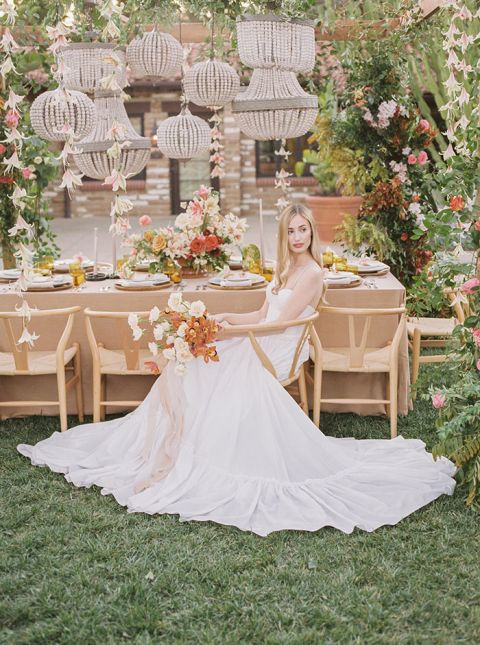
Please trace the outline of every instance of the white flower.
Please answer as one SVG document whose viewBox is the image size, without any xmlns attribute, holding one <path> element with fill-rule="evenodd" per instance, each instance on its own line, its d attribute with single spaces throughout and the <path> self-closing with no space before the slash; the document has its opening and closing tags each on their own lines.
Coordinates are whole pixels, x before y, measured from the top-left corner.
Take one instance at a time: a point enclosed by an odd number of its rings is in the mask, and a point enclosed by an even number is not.
<svg viewBox="0 0 480 645">
<path fill-rule="evenodd" d="M 173 345 L 174 343 L 175 337 L 172 335 L 168 335 L 166 339 L 166 344 L 169 345 Z"/>
<path fill-rule="evenodd" d="M 185 333 L 185 332 L 188 326 L 187 325 L 185 322 L 182 322 L 179 326 L 176 333 L 178 334 L 176 335 L 184 339 Z"/>
<path fill-rule="evenodd" d="M 160 341 L 163 339 L 165 332 L 163 325 L 156 325 L 153 329 L 153 334 L 156 341 Z"/>
<path fill-rule="evenodd" d="M 171 294 L 168 301 L 168 306 L 171 310 L 179 313 L 183 313 L 186 311 L 186 307 L 183 301 L 182 294 L 177 292 Z"/>
<path fill-rule="evenodd" d="M 412 149 L 408 146 L 402 149 L 402 154 L 406 156 L 408 156 L 411 152 Z"/>
<path fill-rule="evenodd" d="M 186 366 L 183 364 L 177 364 L 175 367 L 175 373 L 180 376 L 182 376 L 184 375 L 186 370 Z"/>
<path fill-rule="evenodd" d="M 13 236 L 17 234 L 21 230 L 26 230 L 28 235 L 32 237 L 34 230 L 34 224 L 28 224 L 22 216 L 18 215 L 15 225 L 11 228 L 8 231 L 9 236 Z"/>
<path fill-rule="evenodd" d="M 148 345 L 149 350 L 153 356 L 157 356 L 158 354 L 158 347 L 156 343 L 154 342 L 149 342 Z"/>
<path fill-rule="evenodd" d="M 455 152 L 451 143 L 450 143 L 447 148 L 443 153 L 443 157 L 445 161 L 449 159 L 454 156 L 455 156 Z"/>
<path fill-rule="evenodd" d="M 189 312 L 190 316 L 195 317 L 199 317 L 203 316 L 206 310 L 206 306 L 205 305 L 201 300 L 193 301 L 190 305 Z"/>
<path fill-rule="evenodd" d="M 409 212 L 410 212 L 417 215 L 421 212 L 421 207 L 419 203 L 417 202 L 414 202 L 410 203 L 408 208 Z"/>
<path fill-rule="evenodd" d="M 22 189 L 17 186 L 15 186 L 14 192 L 9 197 L 12 201 L 15 207 L 21 210 L 25 210 L 26 204 L 23 200 L 27 195 L 26 189 Z"/>
<path fill-rule="evenodd" d="M 154 306 L 151 310 L 149 314 L 149 322 L 152 323 L 157 321 L 160 316 L 160 312 L 161 313 L 158 307 L 156 306 Z"/>
<path fill-rule="evenodd" d="M 21 314 L 25 321 L 29 322 L 31 318 L 31 311 L 33 310 L 37 310 L 37 308 L 35 307 L 30 307 L 26 301 L 23 301 L 20 307 L 16 306 L 15 307 L 15 311 L 16 311 Z"/>
<path fill-rule="evenodd" d="M 24 344 L 22 343 L 26 343 L 31 347 L 33 347 L 34 343 L 39 337 L 34 331 L 31 335 L 28 331 L 27 328 L 24 328 L 21 336 L 17 342 L 17 345 Z"/>
<path fill-rule="evenodd" d="M 33 161 L 35 165 L 38 165 L 42 163 L 42 157 L 38 156 L 36 157 L 35 157 Z"/>
<path fill-rule="evenodd" d="M 3 161 L 2 160 L 2 164 L 6 166 L 5 173 L 9 174 L 13 168 L 20 169 L 23 167 L 19 159 L 17 151 L 15 150 L 11 156 Z"/>
<path fill-rule="evenodd" d="M 191 352 L 187 343 L 181 338 L 176 338 L 174 342 L 175 353 L 178 361 L 182 363 L 188 362 L 194 358 Z"/>
<path fill-rule="evenodd" d="M 170 361 L 175 360 L 175 349 L 173 348 L 165 348 L 162 353 L 165 359 Z"/>
<path fill-rule="evenodd" d="M 130 313 L 127 320 L 128 324 L 132 330 L 133 334 L 133 339 L 136 341 L 141 338 L 143 334 L 143 330 L 139 326 L 139 322 L 138 315 L 134 313 Z"/>
<path fill-rule="evenodd" d="M 82 186 L 82 180 L 83 174 L 76 174 L 68 168 L 63 174 L 62 181 L 59 188 L 67 188 L 69 195 L 74 191 L 76 186 Z"/>
</svg>

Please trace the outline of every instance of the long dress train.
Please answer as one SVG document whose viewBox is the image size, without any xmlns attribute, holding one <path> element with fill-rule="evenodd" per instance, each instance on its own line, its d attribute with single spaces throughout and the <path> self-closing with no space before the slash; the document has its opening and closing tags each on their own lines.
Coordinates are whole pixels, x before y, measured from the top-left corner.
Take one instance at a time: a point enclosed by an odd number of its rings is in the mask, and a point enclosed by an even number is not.
<svg viewBox="0 0 480 645">
<path fill-rule="evenodd" d="M 45 465 L 79 487 L 100 486 L 104 495 L 110 494 L 130 512 L 179 514 L 182 520 L 214 521 L 265 536 L 274 531 L 289 529 L 314 531 L 329 525 L 349 534 L 356 527 L 370 532 L 383 525 L 392 525 L 443 494 L 452 494 L 455 486 L 453 464 L 444 458 L 434 461 L 421 440 L 367 440 L 341 439 L 325 436 L 309 419 L 274 377 L 263 368 L 247 338 L 218 342 L 219 362 L 206 364 L 200 359 L 191 360 L 184 377 L 177 376 L 171 364 L 167 366 L 139 408 L 121 418 L 101 423 L 86 424 L 51 436 L 33 446 L 22 444 L 17 449 L 35 465 Z M 295 329 L 261 340 L 265 350 L 281 377 L 290 366 L 299 331 Z M 267 294 L 269 305 L 267 320 L 275 320 L 290 294 L 287 288 L 274 295 L 269 287 Z M 307 360 L 309 350 L 305 345 L 301 360 Z M 307 306 L 302 316 L 309 315 L 313 311 Z"/>
</svg>

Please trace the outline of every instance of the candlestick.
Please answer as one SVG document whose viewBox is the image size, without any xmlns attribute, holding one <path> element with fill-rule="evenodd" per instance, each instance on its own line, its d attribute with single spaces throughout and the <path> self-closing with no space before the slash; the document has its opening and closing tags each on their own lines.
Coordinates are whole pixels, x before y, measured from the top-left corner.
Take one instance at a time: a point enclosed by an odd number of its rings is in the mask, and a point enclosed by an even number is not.
<svg viewBox="0 0 480 645">
<path fill-rule="evenodd" d="M 98 269 L 98 229 L 96 226 L 94 229 L 94 262 L 93 273 L 97 275 Z"/>
<path fill-rule="evenodd" d="M 261 262 L 262 267 L 266 259 L 265 255 L 264 238 L 263 215 L 263 202 L 261 198 L 259 200 L 259 216 L 260 238 L 260 246 Z"/>
<path fill-rule="evenodd" d="M 112 249 L 112 276 L 116 276 L 117 259 L 116 254 L 117 256 L 116 240 L 116 236 L 113 232 L 112 236 L 112 240 L 113 244 Z"/>
</svg>

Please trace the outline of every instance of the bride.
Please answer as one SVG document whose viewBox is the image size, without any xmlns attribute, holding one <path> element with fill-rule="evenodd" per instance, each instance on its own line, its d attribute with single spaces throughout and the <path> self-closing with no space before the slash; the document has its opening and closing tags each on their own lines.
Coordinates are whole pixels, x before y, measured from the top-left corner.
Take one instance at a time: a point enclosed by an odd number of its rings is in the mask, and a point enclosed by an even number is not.
<svg viewBox="0 0 480 645">
<path fill-rule="evenodd" d="M 218 341 L 219 363 L 191 360 L 183 377 L 176 374 L 172 363 L 168 364 L 141 405 L 123 418 L 79 426 L 62 433 L 57 433 L 33 446 L 22 444 L 17 449 L 35 465 L 46 465 L 77 486 L 100 486 L 104 495 L 110 494 L 130 512 L 178 514 L 182 520 L 214 521 L 265 536 L 274 531 L 290 529 L 314 531 L 328 525 L 350 534 L 356 526 L 370 532 L 383 525 L 392 525 L 442 494 L 453 494 L 455 466 L 443 457 L 435 462 L 420 440 L 362 440 L 330 438 L 317 428 L 275 378 L 262 365 L 247 337 Z M 323 292 L 323 272 L 318 239 L 310 211 L 302 206 L 289 206 L 280 217 L 276 277 L 267 290 L 265 302 L 260 310 L 244 314 L 225 313 L 214 316 L 223 325 L 254 324 L 276 320 L 286 321 L 312 314 Z M 301 328 L 291 328 L 286 332 L 261 339 L 262 346 L 282 379 L 290 366 Z M 308 346 L 304 346 L 300 361 L 308 360 Z"/>
</svg>

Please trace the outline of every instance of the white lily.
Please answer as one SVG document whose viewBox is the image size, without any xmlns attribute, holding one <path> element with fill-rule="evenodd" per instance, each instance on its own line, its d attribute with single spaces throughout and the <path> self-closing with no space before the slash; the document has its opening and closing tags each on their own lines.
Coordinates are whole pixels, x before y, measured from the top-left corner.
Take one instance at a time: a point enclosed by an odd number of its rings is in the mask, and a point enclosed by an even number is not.
<svg viewBox="0 0 480 645">
<path fill-rule="evenodd" d="M 14 39 L 8 27 L 6 27 L 1 39 L 0 43 L 0 47 L 4 52 L 9 53 L 19 49 L 18 45 Z"/>
<path fill-rule="evenodd" d="M 149 314 L 149 322 L 152 323 L 156 322 L 159 318 L 161 313 L 158 307 L 154 306 L 151 310 Z"/>
<path fill-rule="evenodd" d="M 451 143 L 450 143 L 447 148 L 442 154 L 445 161 L 455 156 L 455 152 Z"/>
<path fill-rule="evenodd" d="M 30 333 L 26 327 L 23 330 L 22 334 L 18 340 L 16 344 L 19 345 L 26 343 L 31 347 L 33 347 L 35 341 L 40 337 L 34 332 Z"/>
<path fill-rule="evenodd" d="M 9 198 L 13 203 L 15 207 L 21 210 L 25 210 L 26 205 L 23 199 L 27 197 L 27 191 L 24 189 L 16 185 L 14 190 L 12 194 Z"/>
<path fill-rule="evenodd" d="M 10 89 L 9 94 L 9 96 L 6 102 L 5 101 L 4 109 L 8 109 L 9 108 L 15 110 L 18 104 L 21 103 L 25 96 L 16 94 L 12 89 Z"/>
<path fill-rule="evenodd" d="M 15 236 L 18 232 L 22 230 L 26 230 L 28 235 L 31 236 L 34 230 L 34 225 L 27 223 L 23 217 L 19 214 L 16 221 L 15 225 L 11 228 L 8 231 L 9 236 Z"/>
<path fill-rule="evenodd" d="M 83 174 L 77 174 L 68 168 L 67 168 L 64 173 L 62 177 L 62 181 L 58 188 L 66 188 L 70 196 L 75 190 L 77 186 L 82 186 L 82 180 Z"/>
<path fill-rule="evenodd" d="M 4 60 L 0 66 L 0 74 L 4 79 L 10 72 L 16 73 L 16 69 L 10 56 L 7 56 Z"/>
<path fill-rule="evenodd" d="M 6 166 L 5 173 L 8 174 L 15 168 L 21 170 L 23 167 L 18 155 L 16 149 L 11 156 L 3 161 L 2 160 L 2 164 Z"/>
<path fill-rule="evenodd" d="M 22 315 L 23 319 L 28 323 L 31 319 L 31 313 L 32 311 L 36 311 L 38 309 L 35 307 L 30 307 L 27 302 L 28 301 L 23 300 L 21 305 L 19 306 L 15 305 L 15 311 L 16 311 Z"/>
<path fill-rule="evenodd" d="M 112 191 L 117 191 L 120 189 L 124 191 L 126 190 L 126 182 L 127 176 L 123 174 L 114 168 L 111 175 L 106 177 L 102 185 L 108 185 L 112 187 Z"/>
</svg>

